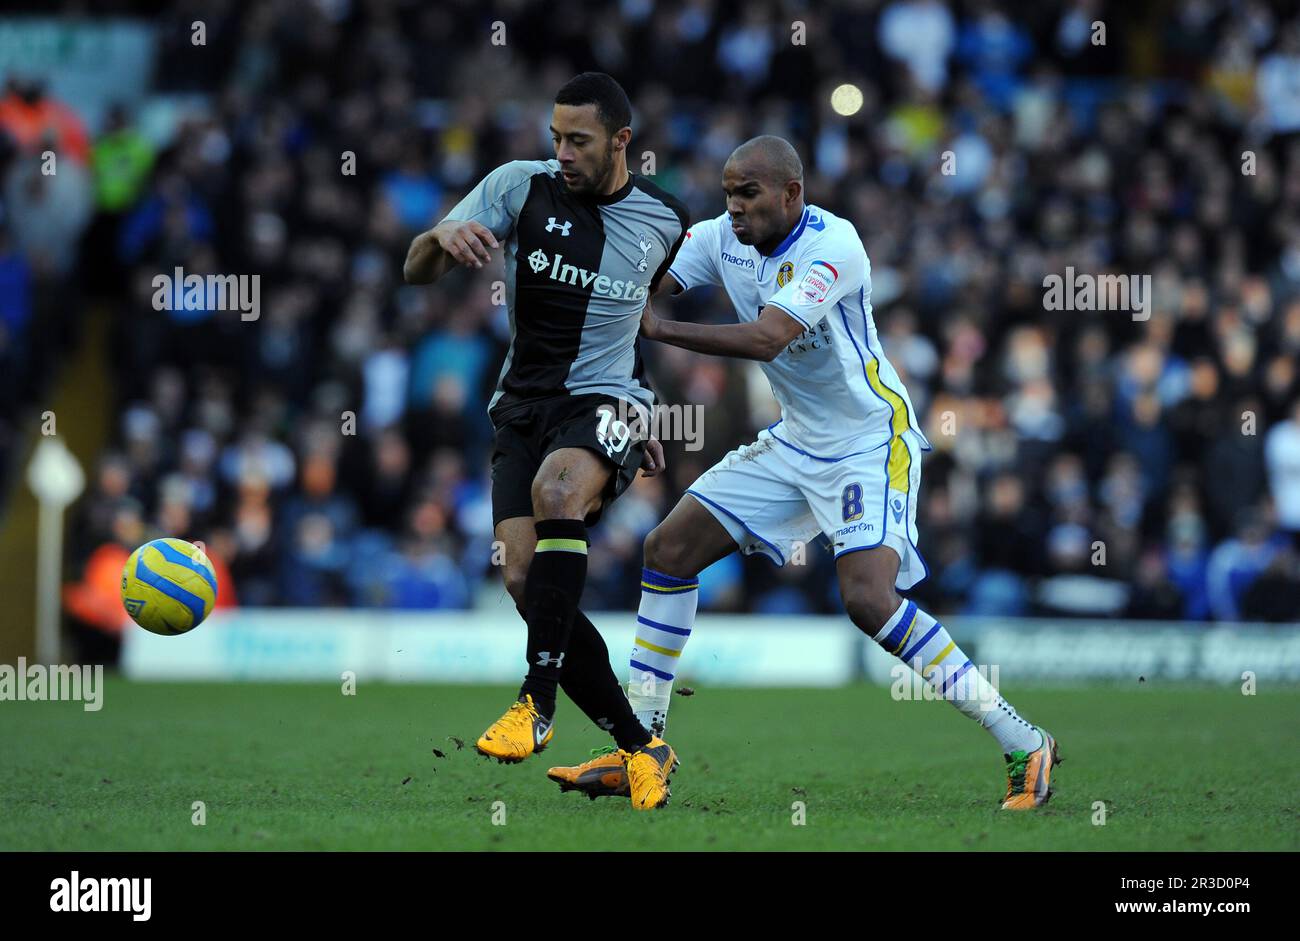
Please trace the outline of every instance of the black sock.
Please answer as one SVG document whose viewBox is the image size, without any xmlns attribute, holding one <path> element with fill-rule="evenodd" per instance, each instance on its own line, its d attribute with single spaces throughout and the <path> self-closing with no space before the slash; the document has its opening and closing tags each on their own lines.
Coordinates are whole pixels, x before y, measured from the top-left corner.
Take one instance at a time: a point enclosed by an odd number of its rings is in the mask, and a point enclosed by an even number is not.
<svg viewBox="0 0 1300 941">
<path fill-rule="evenodd" d="M 611 666 L 607 646 L 601 634 L 582 611 L 577 610 L 574 617 L 564 669 L 561 675 L 560 684 L 565 693 L 596 725 L 612 734 L 619 748 L 632 752 L 651 741 L 651 735 L 638 720 Z"/>
<path fill-rule="evenodd" d="M 585 582 L 587 555 L 586 527 L 581 520 L 540 520 L 535 525 L 538 541 L 525 581 L 524 614 L 528 627 L 527 657 L 528 671 L 520 691 L 520 698 L 529 693 L 542 715 L 553 716 L 558 682 L 563 668 L 574 618 Z"/>
</svg>

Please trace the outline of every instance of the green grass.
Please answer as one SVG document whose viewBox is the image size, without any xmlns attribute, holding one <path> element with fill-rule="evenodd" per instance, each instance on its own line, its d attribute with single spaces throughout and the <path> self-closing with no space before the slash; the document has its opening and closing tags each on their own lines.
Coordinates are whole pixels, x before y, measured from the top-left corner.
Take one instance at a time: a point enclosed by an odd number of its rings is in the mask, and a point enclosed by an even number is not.
<svg viewBox="0 0 1300 941">
<path fill-rule="evenodd" d="M 667 809 L 636 815 L 626 801 L 562 794 L 543 777 L 547 765 L 580 761 L 605 737 L 564 701 L 550 750 L 518 766 L 502 766 L 475 755 L 472 741 L 512 698 L 505 688 L 361 685 L 356 697 L 344 697 L 336 685 L 138 684 L 116 679 L 107 684 L 102 712 L 86 713 L 78 703 L 0 702 L 0 850 L 614 849 L 897 850 L 1294 850 L 1300 847 L 1300 755 L 1295 735 L 1300 689 L 1243 696 L 1234 688 L 1159 687 L 1004 690 L 1023 712 L 1057 734 L 1064 759 L 1051 805 L 1033 814 L 1008 815 L 995 809 L 1005 787 L 1000 754 L 991 738 L 944 703 L 895 703 L 882 687 L 818 690 L 701 690 L 692 698 L 675 697 L 669 735 L 683 760 Z M 792 826 L 792 801 L 806 802 L 806 826 Z M 206 826 L 191 824 L 193 801 L 206 802 Z M 1093 801 L 1106 803 L 1106 825 L 1093 826 Z M 495 801 L 505 802 L 506 825 L 491 823 Z M 466 740 L 459 751 L 448 736 Z"/>
</svg>

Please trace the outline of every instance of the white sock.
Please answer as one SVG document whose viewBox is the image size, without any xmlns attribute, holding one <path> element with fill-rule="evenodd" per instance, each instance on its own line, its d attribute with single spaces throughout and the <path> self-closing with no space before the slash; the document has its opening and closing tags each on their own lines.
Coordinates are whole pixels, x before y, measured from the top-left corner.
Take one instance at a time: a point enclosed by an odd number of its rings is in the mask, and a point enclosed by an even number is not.
<svg viewBox="0 0 1300 941">
<path fill-rule="evenodd" d="M 1022 718 L 975 667 L 972 662 L 956 644 L 942 625 L 912 602 L 905 599 L 873 639 L 888 652 L 900 658 L 964 715 L 977 721 L 995 737 L 1004 753 L 1020 750 L 1030 752 L 1040 747 L 1043 740 L 1037 728 Z"/>
<path fill-rule="evenodd" d="M 642 575 L 642 596 L 638 612 L 636 641 L 631 654 L 629 669 L 628 698 L 637 717 L 651 733 L 662 737 L 665 730 L 673 683 L 680 656 L 693 627 L 698 601 L 698 579 L 680 579 L 644 567 Z"/>
</svg>

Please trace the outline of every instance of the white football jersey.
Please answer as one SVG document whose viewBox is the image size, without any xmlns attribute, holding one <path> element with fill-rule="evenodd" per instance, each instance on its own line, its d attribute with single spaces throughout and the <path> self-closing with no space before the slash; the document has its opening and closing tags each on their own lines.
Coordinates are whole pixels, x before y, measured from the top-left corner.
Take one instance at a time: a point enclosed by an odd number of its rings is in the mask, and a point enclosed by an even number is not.
<svg viewBox="0 0 1300 941">
<path fill-rule="evenodd" d="M 776 439 L 801 453 L 823 460 L 838 460 L 877 448 L 912 427 L 925 450 L 931 449 L 904 386 L 883 352 L 872 315 L 870 264 L 853 224 L 811 204 L 790 234 L 769 257 L 735 239 L 727 213 L 692 226 L 668 272 L 686 289 L 712 283 L 725 289 L 742 323 L 756 320 L 766 305 L 778 306 L 804 327 L 804 332 L 771 362 L 761 364 L 781 409 L 782 418 L 768 429 Z"/>
</svg>

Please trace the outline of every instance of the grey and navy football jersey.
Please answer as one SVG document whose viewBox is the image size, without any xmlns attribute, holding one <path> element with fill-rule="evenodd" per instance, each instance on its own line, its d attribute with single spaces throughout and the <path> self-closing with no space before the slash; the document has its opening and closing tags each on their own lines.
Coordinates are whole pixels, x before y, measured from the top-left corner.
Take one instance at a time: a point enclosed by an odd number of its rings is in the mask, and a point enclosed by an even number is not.
<svg viewBox="0 0 1300 941">
<path fill-rule="evenodd" d="M 512 339 L 488 412 L 496 420 L 520 404 L 558 395 L 609 394 L 651 408 L 654 396 L 646 382 L 638 344 L 639 321 L 647 299 L 674 258 L 690 223 L 683 203 L 635 173 L 623 188 L 606 196 L 578 196 L 566 190 L 557 160 L 510 161 L 490 173 L 448 214 L 447 219 L 480 222 L 504 245 L 506 296 Z"/>
</svg>

